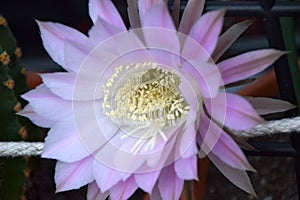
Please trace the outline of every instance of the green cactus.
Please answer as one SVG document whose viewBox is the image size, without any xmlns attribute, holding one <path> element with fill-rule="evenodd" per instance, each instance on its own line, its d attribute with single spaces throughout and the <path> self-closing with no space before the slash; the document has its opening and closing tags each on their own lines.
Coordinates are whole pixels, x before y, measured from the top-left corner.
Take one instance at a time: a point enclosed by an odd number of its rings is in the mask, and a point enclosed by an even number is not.
<svg viewBox="0 0 300 200">
<path fill-rule="evenodd" d="M 23 99 L 20 98 L 20 94 L 26 93 L 27 89 L 25 71 L 23 67 L 20 63 L 21 51 L 17 46 L 17 43 L 10 30 L 4 18 L 0 15 L 0 102 L 1 100 L 0 109 L 0 141 L 18 141 L 26 139 L 30 135 L 30 140 L 36 139 L 40 132 L 25 118 L 16 115 L 16 112 L 20 111 L 26 103 Z M 24 185 L 26 178 L 24 173 L 26 169 L 28 159 L 24 158 L 0 158 L 0 199 L 21 199 L 24 191 Z M 27 129 L 30 132 L 27 136 Z"/>
</svg>

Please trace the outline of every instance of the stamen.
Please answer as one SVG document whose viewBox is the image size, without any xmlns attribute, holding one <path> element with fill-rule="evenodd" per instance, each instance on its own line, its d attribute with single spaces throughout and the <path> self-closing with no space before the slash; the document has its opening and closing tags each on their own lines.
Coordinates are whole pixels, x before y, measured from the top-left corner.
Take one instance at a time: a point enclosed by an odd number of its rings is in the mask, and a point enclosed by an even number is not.
<svg viewBox="0 0 300 200">
<path fill-rule="evenodd" d="M 174 70 L 165 70 L 156 63 L 147 62 L 117 67 L 114 72 L 107 80 L 103 86 L 104 96 L 104 100 L 102 105 L 103 111 L 115 123 L 125 132 L 121 139 L 132 137 L 141 137 L 131 149 L 131 153 L 136 154 L 144 147 L 145 151 L 153 149 L 158 135 L 167 143 L 168 138 L 164 131 L 165 130 L 176 127 L 186 120 L 189 110 L 189 106 L 181 94 L 179 87 L 181 80 Z"/>
<path fill-rule="evenodd" d="M 163 133 L 165 132 L 159 131 L 160 136 L 165 140 L 163 141 L 167 141 L 167 138 L 165 134 Z"/>
<path fill-rule="evenodd" d="M 5 51 L 1 53 L 0 56 L 0 62 L 5 66 L 9 64 L 10 62 L 10 57 L 6 51 Z"/>
</svg>

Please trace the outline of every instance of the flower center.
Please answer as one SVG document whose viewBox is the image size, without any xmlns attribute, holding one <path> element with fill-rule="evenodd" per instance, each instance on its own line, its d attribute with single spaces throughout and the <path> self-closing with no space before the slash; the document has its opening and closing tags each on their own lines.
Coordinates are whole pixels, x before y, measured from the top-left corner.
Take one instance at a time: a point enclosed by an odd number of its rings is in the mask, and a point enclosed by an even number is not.
<svg viewBox="0 0 300 200">
<path fill-rule="evenodd" d="M 167 142 L 167 137 L 164 132 L 166 130 L 177 126 L 183 123 L 186 119 L 190 108 L 180 92 L 179 87 L 181 80 L 179 76 L 173 71 L 164 69 L 158 66 L 158 64 L 149 62 L 125 66 L 127 67 L 121 66 L 115 69 L 114 73 L 107 81 L 103 87 L 104 93 L 103 109 L 105 114 L 111 118 L 113 122 L 117 124 L 124 132 L 126 134 L 122 138 L 130 136 L 136 137 L 138 140 L 138 145 L 131 151 L 136 154 L 145 144 L 145 150 L 149 149 L 153 149 L 157 135 L 159 135 Z"/>
</svg>

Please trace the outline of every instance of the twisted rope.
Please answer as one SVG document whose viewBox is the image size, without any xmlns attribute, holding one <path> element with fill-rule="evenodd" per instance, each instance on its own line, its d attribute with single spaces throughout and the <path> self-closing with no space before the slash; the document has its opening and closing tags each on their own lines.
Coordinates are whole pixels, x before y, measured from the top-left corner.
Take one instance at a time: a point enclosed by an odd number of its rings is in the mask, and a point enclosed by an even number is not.
<svg viewBox="0 0 300 200">
<path fill-rule="evenodd" d="M 256 137 L 269 135 L 269 136 L 281 133 L 288 133 L 299 132 L 300 134 L 300 117 L 297 117 L 293 118 L 287 118 L 279 120 L 274 120 L 266 122 L 267 123 L 260 124 L 253 128 L 249 130 L 245 131 L 234 131 L 235 134 L 244 138 L 251 138 Z"/>
<path fill-rule="evenodd" d="M 42 142 L 0 142 L 0 157 L 7 157 L 30 156 L 37 156 L 41 155 L 42 152 L 44 147 L 44 143 Z"/>
<path fill-rule="evenodd" d="M 300 117 L 296 117 L 294 118 L 285 118 L 287 119 L 269 121 L 263 124 L 258 125 L 252 129 L 245 131 L 233 131 L 237 135 L 246 138 L 256 137 L 260 136 L 271 135 L 282 133 L 300 133 Z M 7 157 L 30 156 L 38 156 L 42 153 L 44 146 L 44 142 L 0 142 L 0 157 Z"/>
</svg>

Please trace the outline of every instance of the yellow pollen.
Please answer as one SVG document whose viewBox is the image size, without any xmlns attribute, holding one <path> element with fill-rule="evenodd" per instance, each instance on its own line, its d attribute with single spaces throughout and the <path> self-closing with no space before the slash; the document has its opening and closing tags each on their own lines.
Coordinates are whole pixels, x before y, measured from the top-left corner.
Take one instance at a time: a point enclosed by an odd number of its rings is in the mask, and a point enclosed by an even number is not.
<svg viewBox="0 0 300 200">
<path fill-rule="evenodd" d="M 143 63 L 138 63 L 131 65 L 116 67 L 114 74 L 109 77 L 103 87 L 104 94 L 104 98 L 102 106 L 104 113 L 112 119 L 112 121 L 121 127 L 125 127 L 125 133 L 129 136 L 142 137 L 133 148 L 131 152 L 136 153 L 145 145 L 145 149 L 149 149 L 153 148 L 155 140 L 150 138 L 160 135 L 167 142 L 167 137 L 163 131 L 178 126 L 186 120 L 189 110 L 189 106 L 183 97 L 179 89 L 181 81 L 180 77 L 173 71 L 169 70 L 165 70 L 156 63 L 148 62 Z M 148 140 L 151 144 L 147 143 Z"/>
<path fill-rule="evenodd" d="M 27 137 L 27 130 L 24 126 L 20 128 L 18 132 L 19 135 L 24 139 L 28 138 Z"/>
<path fill-rule="evenodd" d="M 13 110 L 16 112 L 18 112 L 22 110 L 22 107 L 20 102 L 19 102 L 14 106 Z"/>
<path fill-rule="evenodd" d="M 1 16 L 0 17 L 0 26 L 6 26 L 7 24 L 7 22 L 5 18 Z"/>
<path fill-rule="evenodd" d="M 14 87 L 14 81 L 11 79 L 8 80 L 4 82 L 3 83 L 4 86 L 10 89 L 13 89 Z"/>
<path fill-rule="evenodd" d="M 23 67 L 21 70 L 21 74 L 25 76 L 27 75 L 27 72 L 26 68 Z"/>
<path fill-rule="evenodd" d="M 14 53 L 17 59 L 20 59 L 22 55 L 22 51 L 21 48 L 18 47 L 16 48 Z"/>
<path fill-rule="evenodd" d="M 1 53 L 0 56 L 0 61 L 4 66 L 9 64 L 10 60 L 10 57 L 6 51 L 5 51 Z"/>
</svg>

